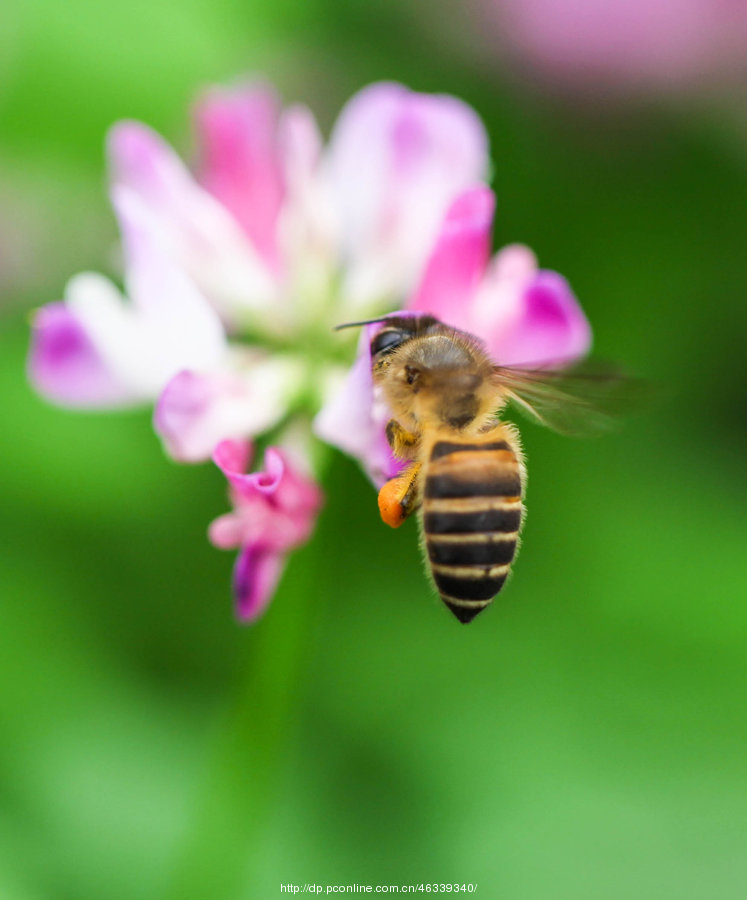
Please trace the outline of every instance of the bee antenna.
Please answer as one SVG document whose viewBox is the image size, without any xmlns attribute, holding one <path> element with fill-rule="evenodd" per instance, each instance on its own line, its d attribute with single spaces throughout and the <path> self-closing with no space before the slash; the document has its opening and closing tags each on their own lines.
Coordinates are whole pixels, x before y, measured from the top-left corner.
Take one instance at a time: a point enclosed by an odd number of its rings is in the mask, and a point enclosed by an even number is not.
<svg viewBox="0 0 747 900">
<path fill-rule="evenodd" d="M 333 330 L 337 331 L 348 328 L 363 326 L 371 324 L 375 324 L 386 320 L 387 316 L 383 316 L 368 320 L 345 323 L 334 326 Z"/>
</svg>

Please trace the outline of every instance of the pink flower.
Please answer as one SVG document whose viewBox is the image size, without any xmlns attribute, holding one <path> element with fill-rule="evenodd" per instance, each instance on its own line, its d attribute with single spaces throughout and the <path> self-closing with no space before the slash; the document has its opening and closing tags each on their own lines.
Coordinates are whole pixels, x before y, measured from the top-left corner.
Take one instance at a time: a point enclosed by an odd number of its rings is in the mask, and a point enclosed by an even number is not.
<svg viewBox="0 0 747 900">
<path fill-rule="evenodd" d="M 101 275 L 82 275 L 70 283 L 63 302 L 41 310 L 36 319 L 28 369 L 38 391 L 60 404 L 93 408 L 158 400 L 154 424 L 170 454 L 181 461 L 206 460 L 220 439 L 257 436 L 278 423 L 319 378 L 318 362 L 305 353 L 310 331 L 336 355 L 330 328 L 341 319 L 384 312 L 402 303 L 419 279 L 443 214 L 458 193 L 488 173 L 487 139 L 480 120 L 470 108 L 453 97 L 416 94 L 397 84 L 382 83 L 366 87 L 344 107 L 325 150 L 311 112 L 300 106 L 283 109 L 273 91 L 261 83 L 209 90 L 197 101 L 195 114 L 199 151 L 195 176 L 157 134 L 139 122 L 116 124 L 108 137 L 112 199 L 123 237 L 127 298 Z M 270 359 L 266 347 L 280 345 L 287 351 Z"/>
<path fill-rule="evenodd" d="M 482 338 L 497 364 L 531 366 L 568 363 L 587 353 L 591 343 L 591 327 L 565 279 L 555 272 L 539 270 L 531 250 L 518 244 L 505 247 L 490 261 L 490 234 L 494 205 L 492 192 L 484 187 L 476 187 L 462 194 L 451 205 L 420 282 L 407 307 L 407 313 L 430 313 L 445 323 Z M 360 459 L 375 485 L 380 486 L 403 467 L 390 453 L 384 432 L 389 415 L 373 388 L 369 345 L 376 326 L 367 326 L 361 335 L 356 363 L 336 394 L 332 395 L 315 420 L 314 429 L 321 438 Z"/>
<path fill-rule="evenodd" d="M 218 316 L 189 278 L 162 251 L 160 247 L 145 239 L 136 210 L 122 206 L 127 298 L 105 277 L 92 273 L 79 274 L 68 283 L 64 301 L 45 306 L 34 316 L 29 369 L 30 380 L 41 393 L 60 405 L 96 408 L 143 403 L 155 397 L 175 371 L 185 368 L 209 369 L 221 363 L 227 348 L 225 332 Z"/>
<path fill-rule="evenodd" d="M 157 134 L 138 122 L 120 122 L 110 132 L 111 197 L 122 235 L 125 295 L 104 277 L 86 272 L 69 282 L 63 301 L 45 306 L 36 316 L 28 373 L 39 391 L 60 404 L 93 408 L 155 401 L 154 425 L 170 455 L 185 462 L 213 458 L 228 480 L 234 509 L 211 523 L 210 540 L 218 547 L 240 549 L 234 575 L 238 614 L 244 621 L 259 617 L 272 596 L 289 552 L 309 538 L 322 498 L 318 487 L 284 448 L 268 447 L 263 470 L 247 474 L 252 438 L 276 429 L 287 441 L 294 427 L 308 428 L 309 415 L 323 405 L 327 383 L 340 371 L 344 336 L 331 331 L 338 322 L 382 316 L 405 304 L 411 314 L 427 312 L 483 338 L 498 362 L 528 364 L 567 361 L 587 352 L 590 328 L 566 282 L 556 273 L 539 271 L 533 255 L 524 247 L 508 247 L 490 261 L 493 195 L 482 183 L 488 171 L 487 138 L 476 113 L 453 97 L 416 94 L 399 85 L 384 83 L 365 88 L 344 107 L 325 148 L 311 113 L 303 107 L 284 108 L 264 84 L 207 91 L 195 111 L 199 150 L 195 176 Z M 377 485 L 399 470 L 383 435 L 388 412 L 373 389 L 368 329 L 362 334 L 358 358 L 337 396 L 325 404 L 315 421 L 316 433 L 362 460 Z"/>
<path fill-rule="evenodd" d="M 234 510 L 214 520 L 209 529 L 210 540 L 217 547 L 224 549 L 241 548 L 234 571 L 234 589 L 239 619 L 252 622 L 263 613 L 273 594 L 283 570 L 288 552 L 309 540 L 323 497 L 315 483 L 292 462 L 287 452 L 275 447 L 266 448 L 264 470 L 246 474 L 251 455 L 251 447 L 247 442 L 227 440 L 222 442 L 214 449 L 213 460 L 228 479 Z"/>
<path fill-rule="evenodd" d="M 485 8 L 510 46 L 551 79 L 594 92 L 605 86 L 637 90 L 675 90 L 709 80 L 744 76 L 747 47 L 747 10 L 742 0 L 576 0 L 572 4 L 561 0 L 489 0 Z"/>
<path fill-rule="evenodd" d="M 493 193 L 486 187 L 477 187 L 462 194 L 451 205 L 419 286 L 406 308 L 418 312 L 427 312 L 453 326 L 482 337 L 497 363 L 504 365 L 534 366 L 573 360 L 587 354 L 591 343 L 590 327 L 567 282 L 557 273 L 538 269 L 534 253 L 523 245 L 508 245 L 490 261 L 490 237 L 494 207 Z"/>
<path fill-rule="evenodd" d="M 416 284 L 444 214 L 454 197 L 471 184 L 488 178 L 488 141 L 480 120 L 470 108 L 453 97 L 416 94 L 397 84 L 381 83 L 365 88 L 345 106 L 334 129 L 325 166 L 335 207 L 339 210 L 340 233 L 346 266 L 346 292 L 352 305 L 365 306 L 383 297 L 396 300 L 407 296 Z"/>
<path fill-rule="evenodd" d="M 298 393 L 304 374 L 301 361 L 289 355 L 273 355 L 257 348 L 242 352 L 235 348 L 229 362 L 220 369 L 206 372 L 182 370 L 168 381 L 157 402 L 154 414 L 154 426 L 169 454 L 180 462 L 198 462 L 209 459 L 218 441 L 229 438 L 240 438 L 265 432 L 280 422 L 286 414 L 290 403 Z"/>
<path fill-rule="evenodd" d="M 385 434 L 385 428 L 390 416 L 386 407 L 374 392 L 370 343 L 378 325 L 363 326 L 359 340 L 357 356 L 351 369 L 335 387 L 313 422 L 314 432 L 323 440 L 359 460 L 374 484 L 379 487 L 399 472 L 403 464 L 393 456 Z"/>
</svg>

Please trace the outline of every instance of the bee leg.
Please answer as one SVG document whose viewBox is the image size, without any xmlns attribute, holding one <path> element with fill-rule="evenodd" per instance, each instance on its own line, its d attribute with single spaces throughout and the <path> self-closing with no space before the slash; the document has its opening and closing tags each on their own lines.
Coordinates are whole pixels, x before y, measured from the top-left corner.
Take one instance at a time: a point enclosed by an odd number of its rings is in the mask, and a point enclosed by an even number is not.
<svg viewBox="0 0 747 900">
<path fill-rule="evenodd" d="M 389 444 L 395 456 L 406 459 L 413 457 L 415 449 L 419 441 L 419 437 L 415 434 L 409 432 L 400 425 L 395 419 L 391 419 L 387 424 L 386 429 L 386 436 Z"/>
<path fill-rule="evenodd" d="M 421 463 L 415 463 L 407 468 L 401 474 L 385 483 L 380 490 L 378 497 L 378 504 L 382 520 L 391 527 L 398 528 L 405 520 L 420 504 L 418 477 L 421 467 Z"/>
</svg>

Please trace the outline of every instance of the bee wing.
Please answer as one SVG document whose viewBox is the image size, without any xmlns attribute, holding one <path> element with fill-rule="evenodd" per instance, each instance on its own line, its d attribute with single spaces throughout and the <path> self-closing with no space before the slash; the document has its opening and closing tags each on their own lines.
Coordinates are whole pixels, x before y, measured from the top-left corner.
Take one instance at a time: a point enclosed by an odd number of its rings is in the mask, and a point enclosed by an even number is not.
<svg viewBox="0 0 747 900">
<path fill-rule="evenodd" d="M 548 368 L 530 369 L 515 367 L 494 367 L 495 382 L 504 397 L 536 422 L 566 435 L 589 436 L 601 434 L 613 428 L 621 416 L 639 407 L 646 391 L 645 383 L 624 373 L 620 368 L 610 364 L 590 362 L 566 369 Z"/>
</svg>

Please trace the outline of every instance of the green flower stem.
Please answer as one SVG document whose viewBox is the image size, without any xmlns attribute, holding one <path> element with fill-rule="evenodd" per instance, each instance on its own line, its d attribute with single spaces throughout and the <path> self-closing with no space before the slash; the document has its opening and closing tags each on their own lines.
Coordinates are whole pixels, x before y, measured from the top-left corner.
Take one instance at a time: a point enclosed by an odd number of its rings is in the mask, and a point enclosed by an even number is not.
<svg viewBox="0 0 747 900">
<path fill-rule="evenodd" d="M 247 662 L 233 706 L 221 724 L 208 774 L 191 823 L 175 863 L 172 879 L 163 896 L 169 900 L 235 900 L 239 897 L 252 896 L 250 886 L 255 881 L 290 734 L 309 646 L 309 635 L 323 592 L 309 588 L 316 583 L 314 547 L 309 547 L 292 561 L 268 612 L 247 634 Z M 325 467 L 332 454 L 327 451 L 314 459 Z"/>
</svg>

